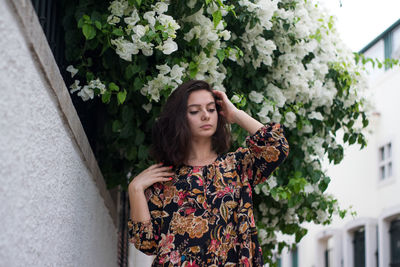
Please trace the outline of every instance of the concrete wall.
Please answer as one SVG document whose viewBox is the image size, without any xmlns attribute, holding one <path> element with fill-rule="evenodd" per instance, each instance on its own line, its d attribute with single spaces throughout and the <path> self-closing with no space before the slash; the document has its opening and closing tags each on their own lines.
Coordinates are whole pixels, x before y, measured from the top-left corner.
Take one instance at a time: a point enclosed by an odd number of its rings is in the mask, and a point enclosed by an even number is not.
<svg viewBox="0 0 400 267">
<path fill-rule="evenodd" d="M 77 143 L 63 112 L 60 107 L 59 99 L 55 94 L 50 82 L 39 62 L 38 55 L 28 40 L 25 27 L 18 18 L 16 6 L 20 6 L 23 12 L 33 12 L 29 1 L 15 1 L 19 4 L 1 0 L 0 6 L 0 107 L 0 266 L 117 266 L 117 229 L 110 210 L 94 177 L 82 155 L 81 148 Z M 35 19 L 34 29 L 40 33 L 40 26 Z M 40 35 L 37 40 L 43 42 L 44 35 Z M 53 61 L 53 72 L 58 73 Z M 23 18 L 30 23 L 31 18 Z"/>
</svg>

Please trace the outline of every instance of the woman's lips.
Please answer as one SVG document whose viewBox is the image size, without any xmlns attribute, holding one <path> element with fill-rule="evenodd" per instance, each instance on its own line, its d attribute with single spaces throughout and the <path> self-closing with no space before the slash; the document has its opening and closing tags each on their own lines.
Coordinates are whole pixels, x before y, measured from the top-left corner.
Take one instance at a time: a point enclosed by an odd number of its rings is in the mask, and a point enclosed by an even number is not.
<svg viewBox="0 0 400 267">
<path fill-rule="evenodd" d="M 206 124 L 208 125 L 204 125 L 199 128 L 205 129 L 209 129 L 213 127 L 212 126 L 211 124 Z"/>
</svg>

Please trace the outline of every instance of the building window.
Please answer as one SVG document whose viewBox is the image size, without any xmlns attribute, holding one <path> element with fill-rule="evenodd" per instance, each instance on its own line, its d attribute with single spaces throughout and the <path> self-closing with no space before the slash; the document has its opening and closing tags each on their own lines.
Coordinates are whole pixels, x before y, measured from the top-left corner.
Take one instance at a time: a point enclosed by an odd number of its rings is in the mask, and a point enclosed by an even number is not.
<svg viewBox="0 0 400 267">
<path fill-rule="evenodd" d="M 282 258 L 278 258 L 277 261 L 277 267 L 281 267 L 282 266 L 281 259 Z"/>
<path fill-rule="evenodd" d="M 292 248 L 291 254 L 292 262 L 292 267 L 298 267 L 298 251 L 296 246 L 293 250 Z"/>
<path fill-rule="evenodd" d="M 329 249 L 326 249 L 324 252 L 324 266 L 326 267 L 330 267 L 329 253 Z"/>
<path fill-rule="evenodd" d="M 379 148 L 379 176 L 380 180 L 383 180 L 392 177 L 393 173 L 392 158 L 392 146 L 391 142 L 388 143 L 380 147 Z"/>
<path fill-rule="evenodd" d="M 393 220 L 390 224 L 390 228 L 389 232 L 390 236 L 390 266 L 393 267 L 400 267 L 400 218 Z"/>
<path fill-rule="evenodd" d="M 361 228 L 360 228 L 354 232 L 353 246 L 354 260 L 354 266 L 357 267 L 364 267 L 365 265 L 365 234 L 364 227 L 363 227 Z"/>
</svg>

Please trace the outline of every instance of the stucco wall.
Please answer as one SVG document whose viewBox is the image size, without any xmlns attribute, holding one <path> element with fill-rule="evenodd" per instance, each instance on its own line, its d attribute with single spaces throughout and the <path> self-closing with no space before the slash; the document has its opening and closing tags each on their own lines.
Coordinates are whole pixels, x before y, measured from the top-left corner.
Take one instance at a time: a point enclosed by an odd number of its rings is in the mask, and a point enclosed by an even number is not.
<svg viewBox="0 0 400 267">
<path fill-rule="evenodd" d="M 0 1 L 0 97 L 0 266 L 117 266 L 117 231 L 96 185 L 66 124 L 55 97 L 28 46 L 15 14 L 9 2 Z"/>
</svg>

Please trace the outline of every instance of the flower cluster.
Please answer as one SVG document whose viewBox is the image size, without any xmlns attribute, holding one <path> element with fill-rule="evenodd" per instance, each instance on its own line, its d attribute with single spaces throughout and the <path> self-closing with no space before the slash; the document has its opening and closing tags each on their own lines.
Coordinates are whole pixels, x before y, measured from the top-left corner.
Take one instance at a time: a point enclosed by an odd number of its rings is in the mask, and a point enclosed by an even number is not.
<svg viewBox="0 0 400 267">
<path fill-rule="evenodd" d="M 172 89 L 172 91 L 178 87 L 178 85 L 182 83 L 182 78 L 185 71 L 186 65 L 182 64 L 184 67 L 178 66 L 180 65 L 175 65 L 171 68 L 166 64 L 162 65 L 157 65 L 155 68 L 159 70 L 159 74 L 152 80 L 147 83 L 141 90 L 141 94 L 145 96 L 149 96 L 151 101 L 159 102 L 160 98 L 160 91 L 170 89 Z M 147 108 L 150 106 L 146 106 Z"/>
<path fill-rule="evenodd" d="M 129 5 L 127 0 L 116 0 L 111 3 L 109 9 L 111 13 L 107 20 L 109 24 L 116 26 L 121 23 L 121 17 L 125 23 L 122 27 L 126 34 L 116 39 L 111 40 L 111 44 L 115 46 L 116 53 L 123 59 L 127 61 L 132 61 L 132 55 L 137 55 L 141 50 L 144 56 L 152 56 L 154 48 L 155 48 L 163 52 L 164 54 L 169 55 L 179 48 L 174 40 L 176 37 L 176 32 L 180 27 L 172 17 L 163 13 L 168 12 L 168 4 L 164 2 L 159 2 L 152 6 L 153 10 L 145 12 L 141 17 L 138 10 L 133 6 Z"/>
</svg>

